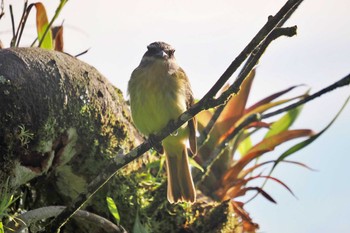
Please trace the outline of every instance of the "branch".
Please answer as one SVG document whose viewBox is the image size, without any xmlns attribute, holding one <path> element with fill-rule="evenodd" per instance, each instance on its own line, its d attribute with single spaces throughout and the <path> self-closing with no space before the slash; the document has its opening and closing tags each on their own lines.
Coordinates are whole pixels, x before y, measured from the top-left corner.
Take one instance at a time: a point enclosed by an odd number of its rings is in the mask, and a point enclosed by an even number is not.
<svg viewBox="0 0 350 233">
<path fill-rule="evenodd" d="M 324 94 L 334 90 L 340 87 L 346 86 L 350 84 L 350 74 L 348 74 L 348 75 L 331 85 L 319 91 L 312 95 L 308 96 L 301 100 L 295 103 L 285 107 L 269 113 L 263 114 L 261 115 L 261 119 L 269 118 L 270 117 L 286 111 L 288 111 L 299 106 L 304 104 Z"/>
<path fill-rule="evenodd" d="M 308 96 L 301 100 L 297 102 L 272 112 L 264 114 L 252 114 L 247 117 L 242 123 L 237 126 L 231 134 L 227 136 L 227 138 L 218 145 L 212 153 L 209 158 L 202 167 L 207 168 L 214 160 L 218 156 L 222 153 L 229 141 L 230 141 L 243 129 L 250 124 L 257 121 L 271 117 L 290 110 L 306 103 L 324 94 L 332 91 L 336 89 L 341 87 L 350 85 L 350 73 L 348 75 L 331 85 L 319 91 L 312 95 Z"/>
<path fill-rule="evenodd" d="M 255 48 L 251 55 L 249 57 L 238 77 L 233 85 L 230 86 L 231 90 L 227 90 L 227 92 L 222 94 L 218 100 L 214 100 L 212 104 L 216 106 L 218 102 L 222 102 L 222 99 L 227 99 L 233 94 L 238 94 L 239 88 L 244 80 L 258 62 L 260 58 L 265 51 L 269 44 L 274 40 L 281 36 L 286 36 L 291 37 L 297 34 L 296 33 L 297 28 L 295 25 L 294 27 L 282 28 L 277 28 L 273 30 L 263 42 L 259 46 Z M 216 110 L 209 122 L 202 132 L 198 140 L 198 145 L 199 147 L 204 144 L 204 143 L 208 138 L 208 136 L 224 108 L 226 104 L 219 106 Z"/>
<path fill-rule="evenodd" d="M 296 35 L 296 31 L 297 27 L 295 25 L 294 27 L 284 28 L 277 28 L 271 33 L 269 35 L 259 47 L 255 50 L 253 52 L 249 58 L 245 66 L 235 81 L 226 91 L 222 93 L 220 97 L 215 100 L 211 101 L 211 104 L 215 106 L 229 98 L 233 93 L 238 93 L 239 89 L 241 85 L 244 80 L 255 66 L 256 65 L 270 43 L 279 37 L 284 36 L 292 37 L 292 36 Z M 246 119 L 237 127 L 234 130 L 222 143 L 214 149 L 212 153 L 209 157 L 207 161 L 204 161 L 203 168 L 206 169 L 214 160 L 226 147 L 228 142 L 235 137 L 240 130 L 244 128 L 254 121 L 260 120 L 260 116 L 256 114 L 252 114 Z"/>
<path fill-rule="evenodd" d="M 296 7 L 301 4 L 302 0 L 289 0 L 279 11 L 275 16 L 270 16 L 267 23 L 265 24 L 251 41 L 244 49 L 236 58 L 222 75 L 219 79 L 209 91 L 202 99 L 201 101 L 206 101 L 212 97 L 216 95 L 221 88 L 244 61 L 254 50 L 271 32 L 275 28 L 281 26 L 281 23 L 284 23 L 286 19 L 290 17 L 291 14 L 295 11 Z"/>
<path fill-rule="evenodd" d="M 226 91 L 227 98 L 219 97 L 220 101 L 211 101 L 217 93 L 231 76 L 245 60 L 259 45 L 278 25 L 290 12 L 295 6 L 300 4 L 303 0 L 289 0 L 274 17 L 270 17 L 268 21 L 246 47 L 231 64 L 215 84 L 203 98 L 188 110 L 179 116 L 177 120 L 166 127 L 158 134 L 151 139 L 156 142 L 160 142 L 185 123 L 201 111 L 207 109 L 220 105 L 226 102 L 230 95 L 239 89 L 239 86 L 233 90 L 230 88 L 231 94 Z M 139 157 L 153 147 L 149 139 L 133 150 L 123 156 L 116 156 L 115 163 L 110 164 L 106 169 L 89 184 L 86 192 L 80 194 L 74 201 L 45 228 L 45 232 L 59 232 L 60 229 L 79 208 L 90 198 L 107 182 L 115 175 L 118 170 Z M 241 84 L 245 77 L 244 77 L 238 80 Z"/>
</svg>

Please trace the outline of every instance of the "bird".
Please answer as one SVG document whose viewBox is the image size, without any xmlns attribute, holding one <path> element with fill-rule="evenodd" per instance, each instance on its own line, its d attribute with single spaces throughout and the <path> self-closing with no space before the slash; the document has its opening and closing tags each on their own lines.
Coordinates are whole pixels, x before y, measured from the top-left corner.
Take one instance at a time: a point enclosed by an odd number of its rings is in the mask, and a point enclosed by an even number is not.
<svg viewBox="0 0 350 233">
<path fill-rule="evenodd" d="M 132 119 L 137 129 L 144 135 L 149 137 L 153 136 L 179 117 L 184 112 L 194 104 L 194 99 L 189 80 L 184 70 L 178 64 L 174 55 L 175 49 L 170 45 L 164 42 L 159 41 L 151 43 L 147 46 L 147 50 L 144 54 L 138 67 L 133 70 L 128 85 L 128 92 Z M 166 159 L 167 181 L 167 198 L 170 203 L 176 203 L 181 202 L 194 203 L 196 200 L 196 192 L 193 181 L 190 168 L 188 154 L 188 149 L 194 156 L 197 152 L 196 137 L 196 132 L 197 126 L 196 119 L 194 118 L 185 123 L 177 130 L 164 139 L 157 151 L 164 151 Z"/>
</svg>

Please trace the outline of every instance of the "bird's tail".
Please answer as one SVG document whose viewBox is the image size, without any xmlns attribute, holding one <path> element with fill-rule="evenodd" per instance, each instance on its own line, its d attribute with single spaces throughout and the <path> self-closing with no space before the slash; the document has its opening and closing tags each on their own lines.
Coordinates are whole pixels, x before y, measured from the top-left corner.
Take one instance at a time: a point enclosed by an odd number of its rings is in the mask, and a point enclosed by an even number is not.
<svg viewBox="0 0 350 233">
<path fill-rule="evenodd" d="M 188 158 L 186 145 L 182 143 L 181 145 L 173 146 L 165 148 L 167 169 L 168 182 L 167 195 L 168 201 L 171 203 L 183 202 L 184 201 L 193 203 L 196 199 L 196 193 L 190 170 Z"/>
</svg>

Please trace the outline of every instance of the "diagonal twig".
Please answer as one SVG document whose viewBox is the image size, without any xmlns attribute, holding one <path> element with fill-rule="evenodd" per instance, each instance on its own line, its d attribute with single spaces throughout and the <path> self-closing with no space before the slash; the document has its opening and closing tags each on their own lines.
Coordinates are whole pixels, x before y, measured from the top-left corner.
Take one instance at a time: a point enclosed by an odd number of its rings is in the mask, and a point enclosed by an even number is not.
<svg viewBox="0 0 350 233">
<path fill-rule="evenodd" d="M 250 124 L 254 122 L 262 120 L 279 114 L 285 112 L 302 105 L 321 96 L 322 95 L 332 91 L 338 88 L 350 85 L 350 73 L 348 75 L 336 82 L 305 98 L 297 102 L 284 107 L 272 112 L 264 114 L 259 114 L 255 113 L 248 116 L 242 123 L 238 125 L 230 135 L 221 143 L 217 146 L 209 158 L 210 160 L 206 161 L 206 163 L 201 167 L 205 168 L 210 165 L 213 160 L 226 148 L 227 143 L 231 140 L 243 129 Z"/>
</svg>

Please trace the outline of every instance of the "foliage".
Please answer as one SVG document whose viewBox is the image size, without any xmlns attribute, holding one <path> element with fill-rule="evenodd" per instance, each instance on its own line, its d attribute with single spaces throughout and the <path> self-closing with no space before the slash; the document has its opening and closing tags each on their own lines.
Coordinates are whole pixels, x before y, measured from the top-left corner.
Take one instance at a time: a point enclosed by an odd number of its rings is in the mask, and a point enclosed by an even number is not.
<svg viewBox="0 0 350 233">
<path fill-rule="evenodd" d="M 15 32 L 15 27 L 13 19 L 12 6 L 10 5 L 11 14 L 12 18 L 13 37 L 11 41 L 11 47 L 19 47 L 20 42 L 22 34 L 26 24 L 27 20 L 32 8 L 35 7 L 36 9 L 36 17 L 37 39 L 33 42 L 32 47 L 34 44 L 38 39 L 38 47 L 49 49 L 54 49 L 58 51 L 63 51 L 63 39 L 62 41 L 63 26 L 52 28 L 51 27 L 53 23 L 57 18 L 64 6 L 68 0 L 60 0 L 60 3 L 56 10 L 55 14 L 49 23 L 46 11 L 44 6 L 41 2 L 33 3 L 28 5 L 28 1 L 26 0 L 24 3 L 24 8 L 23 13 L 16 31 Z"/>
<path fill-rule="evenodd" d="M 291 127 L 300 114 L 302 106 L 297 107 L 286 112 L 278 119 L 271 122 L 259 121 L 253 121 L 249 124 L 241 129 L 240 126 L 245 121 L 253 114 L 261 114 L 271 109 L 293 101 L 302 99 L 308 96 L 308 92 L 300 95 L 279 100 L 276 99 L 286 94 L 298 86 L 294 86 L 271 95 L 248 107 L 246 105 L 255 75 L 255 70 L 253 70 L 244 82 L 239 93 L 231 98 L 223 109 L 218 109 L 215 111 L 222 111 L 211 131 L 208 138 L 200 148 L 196 161 L 207 170 L 203 177 L 199 180 L 198 185 L 202 192 L 218 201 L 232 200 L 235 211 L 241 216 L 245 231 L 250 232 L 254 231 L 259 227 L 250 218 L 248 214 L 244 209 L 244 203 L 236 201 L 236 198 L 246 196 L 248 191 L 255 191 L 260 194 L 268 200 L 276 204 L 276 201 L 262 188 L 268 179 L 280 184 L 294 195 L 291 189 L 279 179 L 271 176 L 271 173 L 280 162 L 286 162 L 308 168 L 305 164 L 299 162 L 287 161 L 287 157 L 308 145 L 324 132 L 332 124 L 339 113 L 325 129 L 316 134 L 311 129 L 291 129 Z M 268 152 L 272 151 L 278 146 L 294 139 L 307 137 L 307 139 L 293 146 L 276 159 L 267 161 L 260 159 L 269 156 Z M 206 127 L 216 114 L 213 110 L 208 110 L 200 113 L 197 117 L 200 131 L 207 130 Z M 264 175 L 260 172 L 256 175 L 253 174 L 260 168 L 273 163 L 273 166 L 268 174 Z M 258 179 L 266 180 L 260 187 L 250 186 L 249 183 Z M 259 142 L 253 143 L 253 136 Z M 265 129 L 266 133 L 260 132 Z"/>
<path fill-rule="evenodd" d="M 5 231 L 4 230 L 3 223 L 3 219 L 6 217 L 10 217 L 10 215 L 8 213 L 10 207 L 16 200 L 9 189 L 9 183 L 8 185 L 9 180 L 7 180 L 0 189 L 0 233 Z"/>
</svg>

